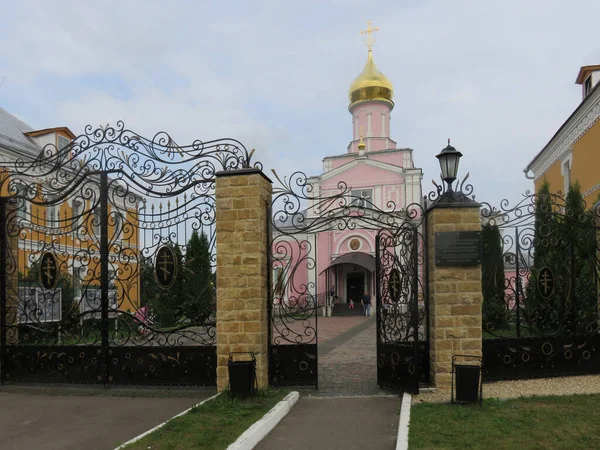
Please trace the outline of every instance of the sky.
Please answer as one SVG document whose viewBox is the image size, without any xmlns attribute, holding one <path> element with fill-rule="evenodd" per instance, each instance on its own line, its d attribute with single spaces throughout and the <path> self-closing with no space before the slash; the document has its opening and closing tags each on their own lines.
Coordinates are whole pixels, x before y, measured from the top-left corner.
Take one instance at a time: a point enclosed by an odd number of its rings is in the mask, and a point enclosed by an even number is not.
<svg viewBox="0 0 600 450">
<path fill-rule="evenodd" d="M 522 171 L 581 102 L 581 87 L 574 84 L 580 65 L 600 64 L 600 42 L 597 38 L 597 19 L 600 15 L 600 1 L 513 0 L 477 1 L 460 0 L 324 1 L 301 0 L 230 1 L 57 1 L 0 0 L 4 19 L 0 42 L 0 105 L 36 129 L 67 125 L 76 135 L 89 123 L 95 127 L 123 120 L 128 128 L 149 137 L 164 129 L 180 144 L 226 137 L 236 138 L 256 151 L 254 158 L 262 162 L 267 173 L 274 167 L 282 177 L 300 169 L 310 175 L 321 174 L 323 157 L 345 153 L 352 136 L 351 117 L 348 111 L 348 87 L 366 63 L 367 50 L 360 32 L 370 20 L 378 30 L 372 56 L 378 67 L 393 83 L 395 108 L 392 113 L 391 136 L 402 147 L 413 148 L 415 165 L 424 169 L 423 193 L 433 190 L 432 179 L 440 179 L 436 156 L 449 139 L 463 155 L 459 174 L 469 173 L 477 200 L 498 204 L 503 197 L 515 202 L 533 183 Z"/>
</svg>

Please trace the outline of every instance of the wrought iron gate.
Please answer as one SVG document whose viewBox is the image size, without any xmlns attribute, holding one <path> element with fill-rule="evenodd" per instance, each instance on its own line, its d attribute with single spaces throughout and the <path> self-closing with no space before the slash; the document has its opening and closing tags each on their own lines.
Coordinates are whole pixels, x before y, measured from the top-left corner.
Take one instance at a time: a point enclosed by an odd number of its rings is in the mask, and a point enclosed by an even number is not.
<svg viewBox="0 0 600 450">
<path fill-rule="evenodd" d="M 572 375 L 600 372 L 599 288 L 600 284 L 600 203 L 589 209 L 579 194 L 571 193 L 564 197 L 559 193 L 554 195 L 544 188 L 539 194 L 527 194 L 513 207 L 504 199 L 496 209 L 485 203 L 482 210 L 483 230 L 482 290 L 483 294 L 483 352 L 484 374 L 488 380 Z"/>
<path fill-rule="evenodd" d="M 374 246 L 378 231 L 384 229 L 383 233 L 416 239 L 420 235 L 416 230 L 414 236 L 405 230 L 418 228 L 423 218 L 422 208 L 418 205 L 410 205 L 405 208 L 397 207 L 393 201 L 386 202 L 384 210 L 374 204 L 371 198 L 353 196 L 351 187 L 341 180 L 324 194 L 315 191 L 307 176 L 299 171 L 282 180 L 275 172 L 276 181 L 270 217 L 271 236 L 270 241 L 271 292 L 269 305 L 270 329 L 269 349 L 270 353 L 270 380 L 273 385 L 304 385 L 318 387 L 318 315 L 329 306 L 333 296 L 330 290 L 330 279 L 322 273 L 330 265 L 332 254 L 318 257 L 320 238 L 330 232 L 343 233 L 356 231 L 372 237 Z M 419 274 L 423 273 L 424 264 L 422 243 L 419 239 L 419 247 L 410 256 L 409 264 L 416 263 L 416 269 L 404 269 L 411 281 L 417 283 L 417 288 L 410 288 L 415 297 L 414 305 L 422 305 L 425 300 Z M 378 352 L 395 343 L 391 329 L 381 336 L 381 347 L 379 343 L 380 326 L 378 329 Z M 424 334 L 424 309 L 420 307 L 418 311 L 419 329 Z M 394 377 L 387 381 L 382 373 L 381 384 L 397 384 Z M 396 315 L 399 321 L 407 317 L 406 311 Z M 391 324 L 392 312 L 382 324 Z M 384 353 L 380 364 L 386 367 Z M 374 261 L 371 276 L 376 271 Z M 372 282 L 377 283 L 380 278 L 374 277 Z M 328 252 L 325 247 L 320 252 Z M 373 256 L 365 255 L 374 260 Z"/>
<path fill-rule="evenodd" d="M 216 171 L 248 167 L 250 158 L 241 144 L 231 140 L 196 142 L 188 146 L 179 146 L 163 131 L 149 140 L 127 129 L 120 121 L 116 127 L 86 128 L 86 132 L 61 149 L 49 144 L 37 157 L 1 162 L 0 201 L 0 319 L 1 340 L 0 377 L 2 382 L 60 382 L 71 383 L 216 385 L 216 349 L 214 268 L 215 262 L 215 226 L 214 177 Z"/>
<path fill-rule="evenodd" d="M 418 394 L 420 382 L 428 380 L 429 348 L 426 338 L 427 330 L 425 304 L 425 292 L 422 281 L 426 269 L 424 250 L 424 241 L 417 225 L 412 222 L 405 221 L 396 229 L 379 231 L 376 240 L 376 266 L 377 344 L 377 377 L 379 385 Z"/>
</svg>

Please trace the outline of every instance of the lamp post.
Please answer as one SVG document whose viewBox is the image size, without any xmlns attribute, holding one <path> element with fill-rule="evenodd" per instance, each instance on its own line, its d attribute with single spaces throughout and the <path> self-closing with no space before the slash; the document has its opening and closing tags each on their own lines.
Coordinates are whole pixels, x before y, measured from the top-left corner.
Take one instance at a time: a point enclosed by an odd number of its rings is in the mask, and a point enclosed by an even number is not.
<svg viewBox="0 0 600 450">
<path fill-rule="evenodd" d="M 448 139 L 448 144 L 436 157 L 439 161 L 443 180 L 448 184 L 448 192 L 453 193 L 452 184 L 456 179 L 459 165 L 459 161 L 463 154 L 450 145 L 450 139 Z"/>
</svg>

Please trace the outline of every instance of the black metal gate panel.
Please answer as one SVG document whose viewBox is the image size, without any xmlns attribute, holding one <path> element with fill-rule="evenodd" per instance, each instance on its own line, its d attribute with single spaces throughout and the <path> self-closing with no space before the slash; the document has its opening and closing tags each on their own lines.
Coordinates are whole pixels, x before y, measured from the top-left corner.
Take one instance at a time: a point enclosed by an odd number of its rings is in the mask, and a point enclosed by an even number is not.
<svg viewBox="0 0 600 450">
<path fill-rule="evenodd" d="M 533 194 L 528 193 L 514 206 L 503 200 L 499 209 L 484 203 L 482 211 L 483 223 L 482 287 L 483 297 L 483 364 L 485 379 L 492 380 L 574 375 L 600 372 L 599 288 L 600 284 L 599 240 L 600 236 L 600 208 L 586 206 L 576 186 L 566 195 L 550 193 L 547 186 L 543 186 L 539 193 Z"/>
<path fill-rule="evenodd" d="M 425 269 L 424 242 L 417 226 L 410 222 L 405 222 L 394 230 L 382 230 L 377 234 L 376 245 L 376 261 L 377 349 L 377 377 L 379 386 L 415 393 L 419 393 L 419 382 L 428 379 L 428 368 L 429 354 L 426 336 L 425 292 L 422 281 Z"/>
<path fill-rule="evenodd" d="M 178 146 L 164 131 L 148 140 L 127 129 L 120 121 L 116 127 L 86 128 L 86 132 L 61 149 L 48 144 L 37 159 L 0 162 L 4 175 L 0 182 L 0 264 L 4 271 L 0 279 L 0 378 L 2 382 L 203 385 L 216 385 L 216 335 L 215 320 L 216 290 L 214 285 L 215 247 L 215 226 L 214 177 L 216 171 L 248 167 L 250 157 L 238 141 L 224 140 Z"/>
</svg>

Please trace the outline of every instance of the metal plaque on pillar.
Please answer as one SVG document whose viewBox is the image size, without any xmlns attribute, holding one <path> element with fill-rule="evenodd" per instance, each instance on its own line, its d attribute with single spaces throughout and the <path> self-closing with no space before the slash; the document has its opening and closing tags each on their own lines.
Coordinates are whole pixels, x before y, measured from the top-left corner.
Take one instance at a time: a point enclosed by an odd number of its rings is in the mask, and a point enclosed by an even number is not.
<svg viewBox="0 0 600 450">
<path fill-rule="evenodd" d="M 460 231 L 458 232 L 435 232 L 435 265 L 441 267 L 462 267 L 475 266 L 481 264 L 482 246 L 481 231 Z"/>
</svg>

